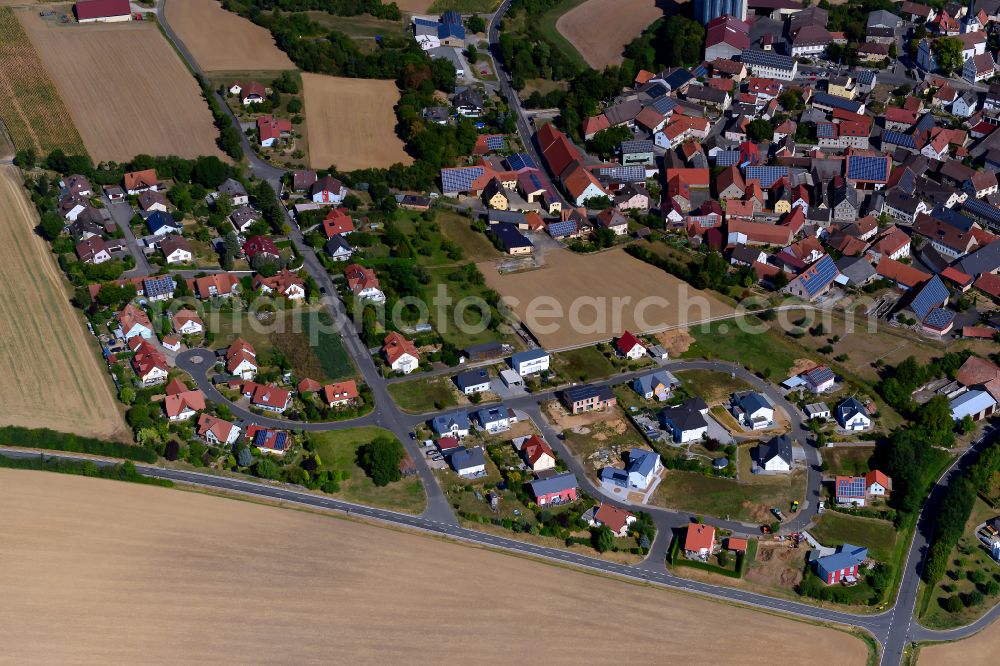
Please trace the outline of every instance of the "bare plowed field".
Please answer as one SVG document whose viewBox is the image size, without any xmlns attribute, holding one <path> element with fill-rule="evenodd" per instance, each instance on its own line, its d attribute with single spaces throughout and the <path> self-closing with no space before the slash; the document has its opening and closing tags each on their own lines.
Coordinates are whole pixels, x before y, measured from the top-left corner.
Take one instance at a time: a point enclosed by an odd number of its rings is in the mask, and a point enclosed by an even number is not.
<svg viewBox="0 0 1000 666">
<path fill-rule="evenodd" d="M 507 299 L 513 311 L 545 348 L 555 350 L 585 345 L 619 336 L 625 329 L 637 334 L 656 331 L 700 321 L 732 312 L 732 308 L 659 269 L 636 259 L 619 249 L 588 255 L 560 249 L 546 252 L 544 268 L 500 276 L 492 262 L 479 265 L 488 285 Z"/>
<path fill-rule="evenodd" d="M 4 538 L 0 540 L 0 558 L 15 565 L 0 569 L 0 625 L 12 639 L 3 645 L 9 663 L 292 663 L 399 664 L 509 663 L 582 664 L 665 663 L 697 662 L 716 665 L 774 666 L 777 652 L 809 655 L 810 665 L 864 665 L 868 651 L 863 642 L 842 632 L 675 593 L 635 585 L 437 539 L 334 518 L 176 490 L 49 473 L 0 469 L 0 485 L 4 490 Z M 525 609 L 524 581 L 529 581 L 532 607 L 552 609 L 543 619 Z M 266 631 L 248 628 L 247 617 L 266 617 Z M 623 638 L 622 631 L 609 630 L 609 618 L 631 636 L 655 637 L 655 641 Z"/>
<path fill-rule="evenodd" d="M 587 0 L 563 15 L 556 22 L 556 29 L 569 40 L 590 66 L 600 69 L 612 64 L 620 64 L 623 60 L 622 52 L 625 46 L 663 14 L 663 9 L 657 6 L 656 0 Z"/>
<path fill-rule="evenodd" d="M 413 160 L 404 152 L 404 145 L 395 132 L 396 119 L 394 107 L 400 97 L 395 82 L 387 80 L 341 78 L 303 72 L 306 124 L 309 140 L 309 161 L 313 168 L 327 168 L 332 165 L 343 171 L 377 167 L 388 167 L 395 163 L 411 164 Z"/>
<path fill-rule="evenodd" d="M 11 166 L 0 166 L 0 282 L 4 292 L 0 305 L 0 424 L 47 428 L 84 435 L 126 438 L 127 433 L 107 378 L 98 360 L 96 350 L 77 314 L 70 305 L 62 277 L 47 245 L 33 230 L 38 220 L 21 184 L 20 171 Z"/>
<path fill-rule="evenodd" d="M 921 648 L 917 662 L 917 666 L 951 666 L 958 664 L 965 666 L 993 666 L 996 662 L 996 651 L 1000 641 L 1000 622 L 994 621 L 992 624 L 970 638 L 950 643 L 943 643 Z"/>
<path fill-rule="evenodd" d="M 39 155 L 45 155 L 57 148 L 69 154 L 81 154 L 84 150 L 83 143 L 67 108 L 49 77 L 38 53 L 10 7 L 0 7 L 0 100 L 0 119 L 16 149 L 32 149 Z M 5 152 L 10 148 L 4 145 Z"/>
<path fill-rule="evenodd" d="M 147 22 L 116 24 L 62 25 L 43 22 L 35 11 L 21 10 L 18 14 L 79 130 L 89 154 L 96 161 L 126 161 L 138 154 L 169 155 L 191 158 L 201 155 L 223 156 L 214 143 L 217 133 L 211 114 L 195 80 L 154 24 Z"/>
<path fill-rule="evenodd" d="M 210 72 L 215 71 L 288 70 L 296 68 L 286 54 L 276 46 L 270 33 L 267 29 L 222 8 L 221 3 L 214 0 L 165 0 L 164 10 L 168 23 L 190 52 L 203 71 Z"/>
</svg>

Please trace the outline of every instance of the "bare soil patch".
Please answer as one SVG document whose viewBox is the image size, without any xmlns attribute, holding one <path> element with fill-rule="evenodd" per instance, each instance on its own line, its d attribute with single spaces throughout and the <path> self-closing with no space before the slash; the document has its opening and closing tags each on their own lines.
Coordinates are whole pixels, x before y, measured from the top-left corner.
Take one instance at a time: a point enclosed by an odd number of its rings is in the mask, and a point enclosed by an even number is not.
<svg viewBox="0 0 1000 666">
<path fill-rule="evenodd" d="M 417 14 L 426 13 L 433 3 L 433 0 L 398 0 L 396 3 L 400 10 L 405 13 L 412 13 Z"/>
<path fill-rule="evenodd" d="M 95 343 L 86 333 L 78 313 L 71 307 L 63 279 L 47 245 L 33 230 L 39 221 L 23 189 L 19 170 L 12 166 L 0 166 L 0 284 L 4 285 L 4 297 L 0 299 L 0 398 L 0 424 L 47 428 L 84 435 L 129 440 L 130 434 L 124 423 L 107 376 L 98 360 Z"/>
<path fill-rule="evenodd" d="M 639 335 L 676 327 L 733 312 L 732 308 L 677 278 L 632 257 L 621 248 L 588 255 L 559 249 L 546 252 L 546 265 L 542 269 L 500 275 L 492 264 L 484 263 L 479 266 L 486 278 L 487 285 L 505 297 L 514 312 L 546 349 L 557 350 L 588 345 L 620 335 L 624 329 Z"/>
<path fill-rule="evenodd" d="M 217 133 L 210 111 L 195 80 L 154 24 L 146 22 L 76 25 L 49 24 L 40 19 L 37 12 L 21 10 L 18 16 L 32 40 L 82 136 L 85 147 L 94 161 L 126 161 L 139 154 L 172 155 L 189 158 L 205 155 L 224 156 L 215 144 Z"/>
<path fill-rule="evenodd" d="M 399 98 L 399 91 L 393 80 L 355 79 L 303 73 L 306 125 L 309 138 L 309 161 L 313 168 L 327 168 L 333 165 L 342 171 L 378 167 L 388 167 L 396 163 L 410 164 L 413 160 L 405 152 L 403 143 L 395 133 L 396 118 L 394 108 Z"/>
<path fill-rule="evenodd" d="M 801 548 L 797 549 L 789 547 L 787 542 L 774 542 L 760 541 L 755 561 L 748 567 L 746 578 L 749 582 L 769 587 L 777 587 L 785 589 L 791 589 L 801 581 L 803 575 L 804 555 L 805 550 Z"/>
<path fill-rule="evenodd" d="M 214 0 L 164 0 L 166 17 L 170 25 L 204 71 L 251 70 L 287 70 L 296 68 L 288 56 L 276 46 L 269 30 L 222 8 L 221 3 Z"/>
<path fill-rule="evenodd" d="M 616 663 L 649 661 L 649 644 L 606 631 L 609 616 L 639 635 L 656 635 L 657 653 L 714 664 L 773 665 L 775 634 L 783 637 L 783 648 L 808 654 L 819 665 L 864 664 L 868 653 L 864 643 L 846 633 L 681 594 L 644 587 L 420 535 L 306 513 L 182 491 L 40 472 L 0 470 L 0 484 L 5 490 L 5 538 L 0 541 L 0 558 L 19 565 L 0 571 L 0 623 L 16 639 L 4 645 L 11 663 L 246 662 L 306 662 L 331 653 L 346 663 L 402 662 L 449 663 L 457 660 L 488 662 L 527 659 L 534 663 Z M 525 587 L 511 582 L 531 580 L 531 600 L 574 612 L 547 614 L 544 622 L 525 610 Z M 246 631 L 246 616 L 266 608 L 268 631 Z M 719 626 L 726 627 L 726 641 L 716 640 Z M 372 626 L 392 627 L 390 631 L 372 632 Z M 460 580 L 476 580 L 476 585 L 455 585 Z M 419 619 L 434 617 L 433 629 Z M 427 565 L 447 560 L 447 567 Z"/>
<path fill-rule="evenodd" d="M 688 350 L 689 346 L 696 340 L 691 335 L 687 329 L 675 329 L 662 332 L 656 335 L 656 338 L 668 353 L 670 357 L 678 357 Z"/>
<path fill-rule="evenodd" d="M 588 0 L 562 15 L 556 22 L 556 29 L 569 40 L 590 66 L 600 69 L 613 64 L 620 64 L 623 60 L 623 47 L 665 13 L 655 0 Z"/>
<path fill-rule="evenodd" d="M 793 376 L 807 372 L 815 368 L 818 364 L 814 360 L 806 358 L 797 358 L 789 372 L 789 376 Z"/>
<path fill-rule="evenodd" d="M 1000 641 L 1000 623 L 995 621 L 990 625 L 970 638 L 954 642 L 944 643 L 921 648 L 917 662 L 918 666 L 952 666 L 957 663 L 966 666 L 989 666 L 996 663 L 996 649 Z"/>
</svg>

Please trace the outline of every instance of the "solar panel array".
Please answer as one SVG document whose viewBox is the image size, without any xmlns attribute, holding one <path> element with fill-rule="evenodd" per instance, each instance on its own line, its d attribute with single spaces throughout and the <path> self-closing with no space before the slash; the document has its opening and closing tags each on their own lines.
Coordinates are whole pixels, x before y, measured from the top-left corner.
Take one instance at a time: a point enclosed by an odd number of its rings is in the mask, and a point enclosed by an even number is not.
<svg viewBox="0 0 1000 666">
<path fill-rule="evenodd" d="M 441 170 L 442 188 L 442 192 L 462 192 L 470 190 L 473 182 L 485 173 L 484 167 L 463 167 L 444 169 Z"/>
<path fill-rule="evenodd" d="M 883 182 L 887 180 L 889 175 L 889 158 L 886 156 L 874 156 L 852 155 L 847 157 L 847 178 L 853 180 Z"/>
<path fill-rule="evenodd" d="M 722 167 L 738 164 L 740 160 L 740 151 L 736 150 L 723 150 L 716 153 L 715 160 L 715 165 Z"/>
<path fill-rule="evenodd" d="M 525 153 L 516 153 L 507 157 L 506 160 L 507 165 L 511 170 L 516 171 L 526 168 L 537 168 L 529 154 Z"/>
<path fill-rule="evenodd" d="M 744 172 L 744 176 L 747 181 L 754 179 L 759 180 L 761 187 L 766 189 L 771 187 L 777 180 L 789 176 L 789 168 L 786 166 L 747 166 Z"/>
<path fill-rule="evenodd" d="M 949 297 L 949 293 L 947 288 L 941 280 L 939 276 L 935 275 L 922 287 L 914 298 L 910 306 L 919 321 L 924 321 L 934 308 L 939 308 Z"/>
<path fill-rule="evenodd" d="M 916 149 L 915 139 L 912 135 L 895 130 L 885 130 L 882 135 L 883 143 L 887 143 L 912 149 Z"/>
<path fill-rule="evenodd" d="M 677 106 L 677 100 L 669 97 L 662 97 L 655 100 L 650 106 L 660 114 L 665 115 L 671 112 Z"/>
<path fill-rule="evenodd" d="M 836 138 L 836 128 L 833 123 L 827 122 L 821 122 L 816 124 L 817 136 L 819 138 L 827 138 L 831 139 Z"/>
<path fill-rule="evenodd" d="M 858 113 L 863 105 L 859 102 L 857 102 L 839 96 L 821 92 L 815 92 L 812 98 L 813 105 L 819 105 L 834 108 L 839 108 L 854 113 Z"/>
<path fill-rule="evenodd" d="M 667 88 L 661 83 L 657 83 L 648 88 L 644 92 L 649 95 L 651 99 L 656 99 L 662 97 L 668 93 Z"/>
<path fill-rule="evenodd" d="M 824 255 L 822 258 L 800 276 L 802 286 L 811 297 L 818 293 L 827 286 L 835 279 L 839 272 L 829 255 Z"/>
<path fill-rule="evenodd" d="M 971 197 L 962 204 L 962 208 L 977 217 L 994 224 L 1000 224 L 1000 210 L 994 206 Z"/>
<path fill-rule="evenodd" d="M 535 190 L 546 189 L 537 171 L 533 171 L 528 173 L 528 179 Z"/>
<path fill-rule="evenodd" d="M 623 141 L 620 145 L 621 152 L 624 154 L 629 154 L 653 152 L 654 144 L 652 140 L 630 140 L 628 141 Z"/>
<path fill-rule="evenodd" d="M 708 70 L 701 64 L 697 65 L 699 66 L 694 67 L 691 71 L 695 78 L 707 76 Z"/>
<path fill-rule="evenodd" d="M 776 53 L 772 51 L 752 50 L 745 50 L 741 56 L 741 61 L 748 66 L 758 65 L 759 66 L 790 70 L 793 68 L 795 62 L 793 58 Z"/>
<path fill-rule="evenodd" d="M 548 230 L 551 236 L 555 237 L 571 235 L 577 232 L 577 225 L 575 221 L 571 220 L 563 221 L 550 223 L 548 226 Z"/>
<path fill-rule="evenodd" d="M 837 496 L 848 497 L 864 497 L 866 489 L 865 477 L 849 477 L 842 479 L 838 479 Z"/>
<path fill-rule="evenodd" d="M 923 322 L 926 326 L 938 329 L 945 329 L 955 319 L 955 313 L 945 308 L 937 308 L 932 310 Z"/>
<path fill-rule="evenodd" d="M 151 278 L 143 279 L 143 287 L 144 293 L 147 298 L 155 298 L 159 296 L 168 295 L 174 292 L 176 284 L 173 278 L 169 277 Z"/>
<path fill-rule="evenodd" d="M 931 129 L 935 126 L 935 119 L 932 113 L 927 113 L 919 118 L 915 126 L 915 135 Z"/>
<path fill-rule="evenodd" d="M 864 85 L 869 85 L 873 84 L 876 80 L 876 72 L 873 70 L 861 70 L 858 74 L 857 78 L 858 82 Z"/>
<path fill-rule="evenodd" d="M 500 151 L 504 149 L 505 145 L 505 137 L 502 135 L 487 135 L 486 140 L 487 148 L 492 151 Z"/>
<path fill-rule="evenodd" d="M 598 175 L 601 176 L 624 182 L 645 182 L 646 178 L 645 166 L 639 165 L 633 165 L 631 166 L 620 166 L 602 167 L 598 169 Z"/>
</svg>

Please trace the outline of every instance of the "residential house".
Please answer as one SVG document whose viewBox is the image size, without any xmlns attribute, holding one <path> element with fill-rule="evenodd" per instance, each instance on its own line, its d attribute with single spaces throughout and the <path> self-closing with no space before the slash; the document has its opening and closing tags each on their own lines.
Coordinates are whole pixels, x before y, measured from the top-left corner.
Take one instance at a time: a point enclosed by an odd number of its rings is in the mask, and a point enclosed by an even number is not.
<svg viewBox="0 0 1000 666">
<path fill-rule="evenodd" d="M 751 391 L 742 393 L 734 394 L 731 403 L 730 411 L 740 424 L 752 430 L 766 429 L 772 425 L 774 417 L 774 410 L 767 398 L 760 393 Z"/>
<path fill-rule="evenodd" d="M 593 527 L 608 527 L 618 538 L 625 537 L 628 533 L 629 526 L 637 520 L 635 515 L 625 510 L 603 501 L 593 512 L 593 517 L 589 520 L 589 524 Z"/>
<path fill-rule="evenodd" d="M 624 357 L 630 360 L 636 360 L 642 358 L 646 355 L 646 347 L 632 334 L 626 330 L 623 335 L 616 340 L 615 345 L 617 352 Z"/>
<path fill-rule="evenodd" d="M 576 501 L 578 483 L 574 473 L 566 472 L 544 478 L 535 480 L 529 483 L 530 491 L 535 503 L 539 506 L 544 506 Z"/>
<path fill-rule="evenodd" d="M 996 72 L 996 64 L 992 54 L 988 52 L 984 52 L 967 59 L 964 64 L 962 70 L 962 78 L 972 83 L 976 83 L 992 77 Z"/>
<path fill-rule="evenodd" d="M 758 446 L 757 451 L 757 461 L 762 470 L 769 472 L 790 472 L 793 461 L 792 441 L 787 435 L 779 435 Z"/>
<path fill-rule="evenodd" d="M 562 402 L 573 414 L 604 409 L 616 405 L 616 398 L 610 388 L 606 386 L 584 385 L 578 385 L 564 389 L 561 394 Z"/>
<path fill-rule="evenodd" d="M 148 212 L 157 211 L 168 212 L 166 196 L 164 192 L 151 190 L 147 190 L 139 194 L 137 198 L 137 204 L 141 212 Z"/>
<path fill-rule="evenodd" d="M 82 241 L 75 246 L 75 251 L 80 261 L 86 264 L 98 265 L 112 260 L 112 256 L 107 242 L 100 236 L 91 236 Z"/>
<path fill-rule="evenodd" d="M 125 190 L 128 195 L 136 195 L 148 190 L 158 190 L 159 186 L 157 174 L 155 169 L 148 169 L 140 171 L 124 173 L 123 179 Z"/>
<path fill-rule="evenodd" d="M 513 370 L 523 377 L 532 375 L 549 369 L 550 356 L 544 349 L 539 348 L 526 351 L 514 353 L 511 358 L 511 366 Z"/>
<path fill-rule="evenodd" d="M 231 375 L 247 381 L 253 380 L 256 376 L 258 367 L 255 350 L 251 344 L 241 338 L 236 338 L 227 349 L 224 355 L 226 371 Z"/>
<path fill-rule="evenodd" d="M 247 430 L 246 437 L 250 441 L 252 446 L 262 453 L 266 454 L 283 456 L 290 447 L 290 443 L 288 439 L 288 433 L 284 431 L 266 428 L 255 425 L 250 425 Z"/>
<path fill-rule="evenodd" d="M 257 211 L 249 206 L 240 206 L 232 211 L 229 217 L 230 223 L 237 232 L 247 232 L 251 226 L 263 219 L 261 213 Z"/>
<path fill-rule="evenodd" d="M 239 438 L 241 434 L 241 429 L 237 426 L 229 422 L 211 415 L 202 413 L 199 417 L 197 424 L 197 433 L 207 444 L 221 446 L 234 444 Z"/>
<path fill-rule="evenodd" d="M 309 170 L 297 170 L 292 173 L 292 189 L 297 192 L 303 192 L 311 190 L 312 186 L 317 180 L 317 175 L 315 171 Z"/>
<path fill-rule="evenodd" d="M 633 381 L 632 385 L 637 394 L 646 399 L 653 399 L 654 397 L 660 402 L 666 401 L 671 395 L 673 391 L 680 383 L 678 379 L 671 373 L 665 370 L 658 370 L 647 374 L 638 376 Z"/>
<path fill-rule="evenodd" d="M 873 470 L 862 476 L 836 476 L 834 484 L 835 492 L 835 501 L 838 505 L 863 507 L 874 498 L 885 497 L 891 490 L 891 480 L 887 475 L 878 470 Z"/>
<path fill-rule="evenodd" d="M 168 275 L 147 277 L 142 279 L 142 292 L 145 299 L 152 302 L 157 301 L 165 301 L 173 298 L 177 284 L 171 276 Z"/>
<path fill-rule="evenodd" d="M 159 236 L 163 236 L 167 234 L 180 234 L 183 228 L 182 222 L 177 221 L 171 214 L 158 210 L 156 210 L 147 216 L 145 220 L 147 227 L 152 235 Z"/>
<path fill-rule="evenodd" d="M 348 287 L 357 299 L 371 301 L 377 303 L 384 302 L 386 297 L 380 289 L 380 284 L 374 270 L 357 264 L 351 264 L 345 267 L 345 276 Z"/>
<path fill-rule="evenodd" d="M 337 207 L 330 210 L 325 217 L 322 224 L 325 237 L 329 239 L 335 236 L 349 234 L 355 230 L 354 223 L 349 211 L 346 209 Z"/>
<path fill-rule="evenodd" d="M 454 381 L 459 390 L 465 395 L 472 395 L 478 393 L 482 393 L 490 390 L 490 379 L 488 371 L 484 368 L 476 368 L 465 371 L 459 374 L 454 377 Z"/>
<path fill-rule="evenodd" d="M 164 257 L 167 264 L 187 263 L 193 261 L 193 253 L 188 242 L 183 236 L 177 235 L 171 235 L 164 239 L 159 243 L 159 247 Z"/>
<path fill-rule="evenodd" d="M 419 353 L 414 345 L 398 332 L 392 331 L 385 337 L 381 352 L 391 370 L 408 374 L 417 369 L 419 364 Z"/>
<path fill-rule="evenodd" d="M 349 194 L 348 190 L 338 179 L 331 176 L 326 176 L 316 180 L 309 188 L 310 198 L 314 204 L 340 206 L 343 202 L 344 198 Z"/>
<path fill-rule="evenodd" d="M 231 178 L 227 178 L 219 187 L 217 191 L 220 196 L 227 197 L 231 202 L 233 206 L 249 205 L 249 197 L 245 188 L 241 182 Z"/>
<path fill-rule="evenodd" d="M 683 548 L 687 558 L 706 560 L 714 552 L 715 546 L 715 527 L 706 524 L 698 523 L 688 523 L 686 530 Z"/>
<path fill-rule="evenodd" d="M 275 242 L 271 239 L 265 236 L 251 236 L 243 245 L 243 252 L 249 262 L 253 262 L 255 259 L 264 260 L 276 261 L 280 259 L 280 251 Z"/>
<path fill-rule="evenodd" d="M 663 469 L 662 462 L 658 453 L 643 449 L 633 448 L 629 451 L 624 469 L 609 467 L 603 468 L 599 475 L 601 482 L 609 487 L 616 487 L 631 490 L 647 491 L 659 477 Z"/>
<path fill-rule="evenodd" d="M 193 417 L 196 413 L 205 409 L 206 403 L 204 392 L 198 390 L 190 390 L 178 379 L 176 379 L 167 386 L 164 407 L 168 420 L 173 421 L 187 420 Z"/>
<path fill-rule="evenodd" d="M 273 294 L 291 300 L 302 300 L 306 298 L 305 282 L 301 277 L 285 268 L 272 276 L 266 277 L 258 273 L 253 278 L 253 288 L 263 294 Z"/>
<path fill-rule="evenodd" d="M 824 365 L 820 365 L 805 373 L 803 377 L 806 383 L 806 387 L 815 394 L 820 394 L 830 389 L 834 386 L 836 379 L 834 374 L 828 366 Z"/>
<path fill-rule="evenodd" d="M 708 407 L 704 400 L 696 397 L 688 400 L 681 405 L 660 410 L 659 419 L 661 424 L 671 435 L 674 441 L 680 443 L 685 443 L 702 439 L 706 435 L 708 424 L 706 418 Z"/>
<path fill-rule="evenodd" d="M 790 294 L 811 301 L 815 300 L 825 294 L 833 285 L 839 274 L 835 264 L 829 255 L 823 255 L 820 259 L 810 266 L 787 284 L 785 291 Z"/>
<path fill-rule="evenodd" d="M 293 132 L 293 127 L 291 121 L 287 119 L 282 119 L 267 115 L 258 118 L 256 122 L 259 142 L 259 146 L 268 148 L 273 147 L 282 139 L 286 139 L 291 137 Z"/>
<path fill-rule="evenodd" d="M 449 458 L 449 462 L 457 474 L 463 477 L 470 478 L 485 475 L 485 464 L 486 462 L 483 447 L 478 446 L 471 448 L 463 448 L 453 453 Z"/>
<path fill-rule="evenodd" d="M 320 392 L 324 403 L 329 407 L 339 407 L 356 403 L 360 395 L 355 380 L 348 380 L 325 385 Z"/>
<path fill-rule="evenodd" d="M 468 416 L 465 412 L 457 412 L 452 414 L 435 416 L 431 420 L 431 429 L 439 436 L 461 439 L 469 435 L 470 428 L 470 424 Z"/>
<path fill-rule="evenodd" d="M 330 256 L 332 260 L 340 262 L 348 261 L 352 258 L 354 250 L 348 241 L 342 235 L 335 235 L 328 240 L 324 246 L 325 252 Z"/>
<path fill-rule="evenodd" d="M 202 334 L 205 329 L 204 323 L 195 311 L 188 309 L 180 309 L 171 318 L 173 330 L 178 334 L 183 335 L 193 335 Z"/>
<path fill-rule="evenodd" d="M 609 208 L 602 211 L 597 215 L 596 220 L 599 225 L 610 230 L 617 236 L 622 236 L 628 233 L 628 218 L 620 212 L 614 208 Z"/>
<path fill-rule="evenodd" d="M 547 470 L 554 469 L 556 464 L 556 458 L 555 454 L 551 448 L 542 438 L 537 435 L 532 435 L 520 445 L 520 453 L 526 465 L 536 473 Z"/>
<path fill-rule="evenodd" d="M 129 302 L 116 316 L 119 326 L 116 332 L 116 336 L 127 341 L 134 337 L 140 337 L 144 339 L 153 339 L 154 335 L 151 322 L 147 314 L 137 306 Z"/>
<path fill-rule="evenodd" d="M 865 431 L 870 429 L 872 425 L 872 420 L 868 414 L 867 408 L 852 396 L 843 401 L 837 406 L 836 415 L 837 421 L 843 429 L 851 431 Z"/>
<path fill-rule="evenodd" d="M 133 353 L 130 363 L 140 386 L 147 387 L 164 382 L 168 378 L 169 367 L 163 354 L 152 342 L 138 335 L 128 339 L 128 347 Z"/>
<path fill-rule="evenodd" d="M 228 89 L 229 93 L 239 96 L 241 104 L 245 106 L 262 103 L 266 100 L 267 96 L 266 88 L 260 83 L 256 81 L 236 81 Z"/>
<path fill-rule="evenodd" d="M 291 400 L 291 391 L 271 385 L 263 385 L 250 382 L 244 385 L 244 396 L 249 395 L 251 406 L 275 413 L 283 413 L 289 405 Z M 252 392 L 248 394 L 247 385 L 252 385 Z"/>
<path fill-rule="evenodd" d="M 198 298 L 203 300 L 217 297 L 228 298 L 240 291 L 239 279 L 235 275 L 228 273 L 217 273 L 198 278 L 188 279 L 188 285 L 190 289 Z"/>
<path fill-rule="evenodd" d="M 832 585 L 842 581 L 855 582 L 859 575 L 860 567 L 867 558 L 867 548 L 844 543 L 836 549 L 836 553 L 812 560 L 816 575 L 827 584 Z"/>
</svg>

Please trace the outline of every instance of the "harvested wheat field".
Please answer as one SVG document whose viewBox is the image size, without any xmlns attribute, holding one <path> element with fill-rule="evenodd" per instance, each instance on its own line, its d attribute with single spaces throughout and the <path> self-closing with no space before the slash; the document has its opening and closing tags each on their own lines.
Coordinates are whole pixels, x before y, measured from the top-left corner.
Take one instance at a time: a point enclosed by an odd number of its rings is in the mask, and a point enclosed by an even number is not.
<svg viewBox="0 0 1000 666">
<path fill-rule="evenodd" d="M 774 664 L 773 635 L 783 636 L 785 651 L 808 650 L 813 664 L 865 664 L 867 649 L 863 642 L 845 633 L 665 591 L 646 588 L 442 540 L 323 516 L 175 490 L 50 473 L 0 469 L 0 487 L 4 488 L 5 537 L 0 542 L 0 558 L 19 563 L 0 572 L 0 625 L 10 637 L 3 649 L 10 663 L 301 663 L 305 662 L 441 664 L 506 662 L 519 659 L 550 664 L 647 662 L 650 642 L 622 639 L 621 632 L 607 631 L 609 616 L 636 636 L 656 636 L 656 654 L 715 664 Z M 564 610 L 545 613 L 544 622 L 525 609 L 525 587 L 513 581 L 530 581 L 532 607 Z M 248 629 L 247 618 L 261 619 L 266 630 Z M 726 627 L 726 641 L 712 640 L 720 627 Z"/>
<path fill-rule="evenodd" d="M 214 0 L 165 0 L 164 8 L 166 19 L 203 71 L 291 70 L 296 68 L 286 54 L 276 46 L 269 30 L 222 8 L 221 3 Z"/>
<path fill-rule="evenodd" d="M 546 252 L 544 268 L 500 275 L 492 263 L 478 264 L 488 286 L 506 298 L 510 307 L 546 349 L 554 351 L 591 344 L 618 336 L 626 329 L 636 334 L 654 332 L 732 313 L 733 308 L 661 270 L 630 256 L 620 248 L 593 254 L 582 254 L 563 249 Z"/>
<path fill-rule="evenodd" d="M 217 133 L 211 113 L 196 81 L 153 23 L 62 25 L 46 23 L 31 10 L 20 10 L 18 14 L 66 104 L 93 161 L 126 161 L 138 154 L 169 155 L 192 158 L 202 155 L 222 155 L 215 143 Z"/>
<path fill-rule="evenodd" d="M 917 662 L 918 666 L 952 666 L 957 663 L 966 666 L 994 666 L 997 660 L 996 654 L 997 648 L 1000 643 L 1000 622 L 995 621 L 972 637 L 951 643 L 944 643 L 921 648 Z"/>
<path fill-rule="evenodd" d="M 400 10 L 405 13 L 418 14 L 422 14 L 427 12 L 433 3 L 433 0 L 397 0 L 396 3 Z"/>
<path fill-rule="evenodd" d="M 562 15 L 556 22 L 556 29 L 572 44 L 591 67 L 602 69 L 608 65 L 619 64 L 623 61 L 623 48 L 646 28 L 663 15 L 663 9 L 657 6 L 656 0 L 587 0 Z"/>
<path fill-rule="evenodd" d="M 47 245 L 34 231 L 37 221 L 34 208 L 23 189 L 19 170 L 12 166 L 0 166 L 0 284 L 4 285 L 4 297 L 0 299 L 0 403 L 0 425 L 43 427 L 84 435 L 126 439 L 128 435 L 107 377 L 96 356 L 96 351 L 77 314 L 70 305 L 62 277 Z"/>
<path fill-rule="evenodd" d="M 388 167 L 398 162 L 409 165 L 413 161 L 405 152 L 403 143 L 395 133 L 396 119 L 394 107 L 401 95 L 394 81 L 386 80 L 342 78 L 303 72 L 302 76 L 309 149 L 309 161 L 312 168 L 327 168 L 333 165 L 342 171 L 378 167 Z"/>
</svg>

